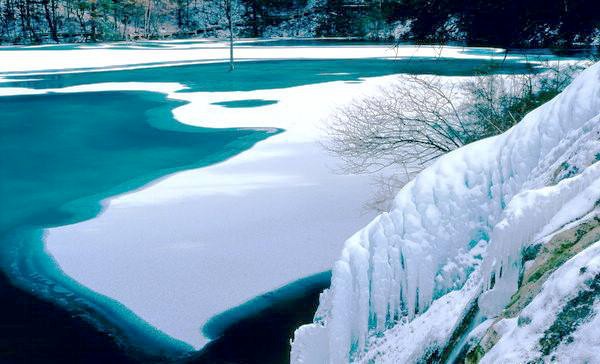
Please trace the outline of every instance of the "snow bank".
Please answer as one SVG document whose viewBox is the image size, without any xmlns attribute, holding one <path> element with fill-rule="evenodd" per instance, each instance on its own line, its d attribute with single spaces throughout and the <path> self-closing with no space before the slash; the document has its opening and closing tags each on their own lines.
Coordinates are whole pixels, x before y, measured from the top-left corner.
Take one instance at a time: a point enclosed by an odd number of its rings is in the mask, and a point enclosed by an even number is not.
<svg viewBox="0 0 600 364">
<path fill-rule="evenodd" d="M 600 64 L 596 64 L 579 76 L 561 95 L 527 115 L 521 123 L 502 135 L 474 143 L 442 157 L 403 188 L 395 199 L 395 208 L 381 215 L 347 241 L 341 257 L 334 266 L 331 288 L 322 297 L 319 312 L 313 324 L 302 327 L 296 332 L 292 347 L 292 361 L 299 363 L 340 363 L 363 359 L 373 352 L 374 338 L 400 322 L 410 322 L 437 305 L 440 298 L 449 299 L 452 291 L 466 288 L 465 283 L 475 270 L 481 274 L 476 282 L 485 293 L 479 299 L 480 308 L 487 316 L 493 316 L 505 305 L 516 288 L 521 261 L 520 250 L 548 225 L 558 227 L 588 212 L 600 195 L 599 185 L 600 167 L 595 163 L 600 149 L 596 140 L 600 127 Z M 408 335 L 395 337 L 394 347 L 405 347 L 416 335 L 414 331 Z M 422 324 L 415 330 L 427 330 L 446 319 L 443 315 L 434 315 L 438 318 Z M 428 344 L 424 342 L 404 357 L 418 357 L 426 352 Z M 562 173 L 568 163 L 577 163 L 570 174 Z"/>
</svg>

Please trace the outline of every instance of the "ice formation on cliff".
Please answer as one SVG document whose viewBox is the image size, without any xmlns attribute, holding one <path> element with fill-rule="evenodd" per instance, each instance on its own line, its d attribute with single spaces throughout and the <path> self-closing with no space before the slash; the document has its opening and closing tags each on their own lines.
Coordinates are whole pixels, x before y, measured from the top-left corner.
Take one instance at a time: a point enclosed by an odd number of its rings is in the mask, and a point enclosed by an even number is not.
<svg viewBox="0 0 600 364">
<path fill-rule="evenodd" d="M 432 347 L 445 345 L 452 331 L 476 301 L 483 316 L 494 317 L 506 305 L 517 288 L 523 248 L 592 210 L 600 197 L 600 129 L 600 63 L 586 70 L 560 95 L 527 115 L 521 122 L 504 134 L 468 145 L 440 158 L 400 191 L 390 212 L 382 214 L 348 240 L 339 259 L 334 266 L 331 288 L 323 293 L 314 323 L 300 327 L 296 332 L 292 345 L 291 359 L 296 363 L 343 363 L 351 361 L 412 362 L 424 357 Z"/>
</svg>

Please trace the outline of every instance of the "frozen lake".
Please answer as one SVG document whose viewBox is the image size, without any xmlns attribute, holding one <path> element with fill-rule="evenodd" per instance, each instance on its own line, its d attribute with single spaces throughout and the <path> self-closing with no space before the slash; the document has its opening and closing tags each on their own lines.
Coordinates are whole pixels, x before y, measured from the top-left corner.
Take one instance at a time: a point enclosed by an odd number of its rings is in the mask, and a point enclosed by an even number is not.
<svg viewBox="0 0 600 364">
<path fill-rule="evenodd" d="M 346 238 L 373 218 L 374 212 L 363 209 L 374 189 L 370 177 L 338 175 L 332 170 L 338 162 L 321 148 L 325 122 L 337 107 L 395 81 L 396 74 L 409 73 L 470 77 L 494 65 L 494 72 L 529 72 L 519 57 L 504 57 L 495 50 L 406 46 L 394 49 L 384 45 L 263 46 L 259 43 L 247 44 L 236 52 L 242 60 L 231 74 L 221 62 L 228 49 L 215 42 L 146 42 L 140 45 L 62 46 L 0 49 L 0 109 L 1 146 L 3 178 L 0 193 L 6 212 L 1 215 L 2 248 L 11 251 L 3 266 L 20 282 L 66 304 L 77 304 L 77 296 L 115 316 L 109 320 L 135 335 L 158 340 L 165 348 L 198 349 L 208 343 L 202 328 L 212 318 L 259 296 L 308 276 L 329 270 Z M 34 242 L 13 245 L 14 236 L 42 230 L 46 231 L 43 248 Z M 47 290 L 48 281 L 63 288 Z"/>
</svg>

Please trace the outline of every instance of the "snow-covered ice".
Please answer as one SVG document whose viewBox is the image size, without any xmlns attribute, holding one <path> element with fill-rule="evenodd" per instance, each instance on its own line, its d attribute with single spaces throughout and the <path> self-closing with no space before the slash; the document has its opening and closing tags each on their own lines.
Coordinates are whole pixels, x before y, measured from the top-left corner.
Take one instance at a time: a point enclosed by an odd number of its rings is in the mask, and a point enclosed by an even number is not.
<svg viewBox="0 0 600 364">
<path fill-rule="evenodd" d="M 201 332 L 202 325 L 213 316 L 290 282 L 330 268 L 345 239 L 374 216 L 363 208 L 371 196 L 372 182 L 369 177 L 339 175 L 332 171 L 338 161 L 325 153 L 317 141 L 321 138 L 324 119 L 338 106 L 393 81 L 395 76 L 384 76 L 357 83 L 335 82 L 282 89 L 243 92 L 173 93 L 174 86 L 148 84 L 148 88 L 168 93 L 169 97 L 190 101 L 172 111 L 176 118 L 187 124 L 212 127 L 282 128 L 284 132 L 273 136 L 237 156 L 220 164 L 175 174 L 136 192 L 118 196 L 107 201 L 105 211 L 97 218 L 73 225 L 50 229 L 46 237 L 47 249 L 65 273 L 84 286 L 119 301 L 149 323 L 171 336 L 199 348 L 207 342 Z M 276 104 L 250 108 L 229 108 L 212 104 L 216 102 L 249 99 L 278 99 Z M 113 90 L 119 88 L 114 85 L 99 84 L 86 87 L 101 90 L 108 86 Z M 125 89 L 140 89 L 138 85 L 122 84 Z"/>
</svg>

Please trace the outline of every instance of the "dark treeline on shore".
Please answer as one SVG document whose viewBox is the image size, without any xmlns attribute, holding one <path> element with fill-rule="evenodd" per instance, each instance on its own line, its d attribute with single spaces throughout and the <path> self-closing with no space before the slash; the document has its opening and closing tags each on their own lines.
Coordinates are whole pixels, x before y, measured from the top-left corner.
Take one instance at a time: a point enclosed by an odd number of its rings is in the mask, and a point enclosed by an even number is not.
<svg viewBox="0 0 600 364">
<path fill-rule="evenodd" d="M 194 36 L 225 36 L 224 9 L 230 2 L 235 10 L 236 36 L 251 37 L 332 37 L 356 37 L 374 40 L 392 40 L 441 43 L 455 41 L 473 45 L 491 45 L 509 47 L 566 47 L 597 44 L 600 40 L 600 12 L 596 0 L 474 0 L 470 1 L 438 0 L 0 0 L 0 43 L 33 44 L 59 42 L 88 42 L 143 39 L 182 38 Z"/>
</svg>

